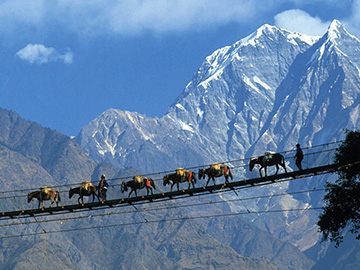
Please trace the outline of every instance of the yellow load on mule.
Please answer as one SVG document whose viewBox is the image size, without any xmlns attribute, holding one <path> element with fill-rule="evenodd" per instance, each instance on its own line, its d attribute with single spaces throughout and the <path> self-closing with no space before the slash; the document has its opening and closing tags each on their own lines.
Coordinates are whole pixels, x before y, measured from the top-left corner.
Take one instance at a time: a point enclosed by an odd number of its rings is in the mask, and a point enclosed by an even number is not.
<svg viewBox="0 0 360 270">
<path fill-rule="evenodd" d="M 184 168 L 177 168 L 176 170 L 176 174 L 182 177 L 182 175 L 183 177 L 186 171 Z"/>
<path fill-rule="evenodd" d="M 134 181 L 139 184 L 141 184 L 142 183 L 144 179 L 142 175 L 136 175 L 138 176 L 134 176 Z"/>
<path fill-rule="evenodd" d="M 81 188 L 87 190 L 91 189 L 89 188 L 93 186 L 95 186 L 89 181 L 83 181 L 81 184 Z"/>
<path fill-rule="evenodd" d="M 46 194 L 48 194 L 51 189 L 51 188 L 46 187 L 48 186 L 42 186 L 41 188 L 40 186 L 41 193 Z"/>
<path fill-rule="evenodd" d="M 210 165 L 211 168 L 215 170 L 220 170 L 221 166 L 221 164 L 219 163 L 214 163 Z"/>
</svg>

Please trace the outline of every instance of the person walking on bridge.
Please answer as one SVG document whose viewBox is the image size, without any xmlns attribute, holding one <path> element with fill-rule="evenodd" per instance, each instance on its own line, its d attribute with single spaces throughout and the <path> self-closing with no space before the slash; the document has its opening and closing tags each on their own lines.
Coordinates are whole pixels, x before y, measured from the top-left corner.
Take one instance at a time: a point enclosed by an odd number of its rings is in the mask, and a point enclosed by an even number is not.
<svg viewBox="0 0 360 270">
<path fill-rule="evenodd" d="M 106 201 L 106 196 L 108 185 L 108 184 L 105 179 L 105 174 L 102 174 L 101 179 L 97 187 L 99 195 L 102 200 L 102 201 Z"/>
<path fill-rule="evenodd" d="M 298 144 L 300 143 L 296 144 L 296 155 L 293 157 L 296 158 L 296 162 L 295 160 L 296 165 L 300 171 L 301 169 L 302 171 L 302 165 L 301 163 L 303 159 L 303 152 L 301 148 L 300 149 L 300 144 Z"/>
</svg>

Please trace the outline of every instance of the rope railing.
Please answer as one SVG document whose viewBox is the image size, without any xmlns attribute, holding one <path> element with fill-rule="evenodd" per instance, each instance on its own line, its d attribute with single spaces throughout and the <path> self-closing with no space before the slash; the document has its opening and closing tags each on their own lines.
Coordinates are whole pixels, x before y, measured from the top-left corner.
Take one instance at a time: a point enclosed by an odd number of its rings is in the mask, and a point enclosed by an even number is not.
<svg viewBox="0 0 360 270">
<path fill-rule="evenodd" d="M 335 142 L 307 147 L 303 147 L 304 155 L 304 161 L 309 163 L 310 156 L 315 158 L 326 154 L 330 156 L 337 148 L 333 148 L 333 145 L 341 143 L 342 141 L 338 142 Z M 14 193 L 13 195 L 4 196 L 0 196 L 0 201 L 9 200 L 14 201 L 10 204 L 16 204 L 15 200 L 27 197 L 27 194 L 24 192 L 34 191 L 35 188 L 26 188 L 24 189 L 11 190 L 5 191 L 1 191 L 0 194 L 2 195 Z M 252 158 L 248 157 L 249 158 L 244 158 L 219 162 L 219 163 L 224 164 L 232 164 L 231 169 L 237 171 L 241 173 L 240 170 L 244 170 L 244 172 L 247 172 L 246 168 L 248 165 L 248 161 Z M 69 188 L 79 186 L 82 184 L 80 183 L 73 183 L 69 184 L 60 185 L 52 186 L 48 186 L 49 188 L 56 189 L 63 194 L 62 198 L 67 198 L 66 194 L 67 195 L 69 191 Z M 116 188 L 122 184 L 116 182 L 128 180 L 134 176 L 125 176 L 123 177 L 105 179 L 110 183 L 111 187 Z M 162 181 L 162 175 L 172 172 L 173 174 L 174 170 L 169 171 L 165 171 L 157 172 L 153 173 L 143 174 L 144 177 L 154 176 L 156 177 L 151 178 L 155 181 Z M 190 170 L 205 168 L 210 166 L 212 164 L 207 164 L 184 168 Z M 310 152 L 310 150 L 318 149 L 321 147 L 330 147 L 332 148 Z M 288 154 L 294 152 L 294 149 L 281 152 L 279 153 Z M 293 156 L 285 156 L 285 160 L 289 163 Z M 312 166 L 316 165 L 314 161 L 311 162 Z M 330 164 L 330 157 L 328 160 L 328 164 Z M 235 175 L 234 175 L 234 177 L 240 177 Z M 109 194 L 114 192 L 108 192 Z M 15 194 L 17 193 L 23 193 L 21 194 Z M 237 165 L 235 164 L 240 163 Z"/>
</svg>

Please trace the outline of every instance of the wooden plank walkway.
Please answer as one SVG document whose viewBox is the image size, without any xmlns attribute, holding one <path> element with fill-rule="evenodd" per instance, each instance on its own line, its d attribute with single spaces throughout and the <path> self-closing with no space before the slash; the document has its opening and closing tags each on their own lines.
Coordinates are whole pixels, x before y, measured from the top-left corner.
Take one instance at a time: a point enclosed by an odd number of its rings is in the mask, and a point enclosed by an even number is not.
<svg viewBox="0 0 360 270">
<path fill-rule="evenodd" d="M 67 205 L 63 206 L 47 208 L 31 209 L 2 212 L 0 215 L 0 220 L 24 218 L 50 215 L 54 215 L 76 213 L 93 210 L 107 209 L 113 207 L 117 207 L 128 206 L 134 204 L 150 203 L 182 198 L 197 195 L 202 195 L 221 190 L 225 191 L 233 189 L 236 187 L 249 186 L 256 186 L 257 184 L 276 183 L 276 180 L 287 179 L 295 179 L 308 177 L 316 175 L 335 172 L 342 165 L 336 164 L 332 164 L 303 170 L 301 171 L 296 171 L 263 177 L 242 180 L 225 184 L 219 184 L 206 187 L 200 187 L 187 190 L 183 190 L 153 194 L 148 196 L 140 196 L 128 198 L 123 198 L 110 200 L 103 202 L 95 202 L 91 203 Z"/>
</svg>

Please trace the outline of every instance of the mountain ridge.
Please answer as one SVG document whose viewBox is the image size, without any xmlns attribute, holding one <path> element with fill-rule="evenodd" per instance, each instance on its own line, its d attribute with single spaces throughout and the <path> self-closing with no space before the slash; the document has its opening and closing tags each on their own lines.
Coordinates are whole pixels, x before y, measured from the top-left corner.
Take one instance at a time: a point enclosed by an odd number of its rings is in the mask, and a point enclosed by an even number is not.
<svg viewBox="0 0 360 270">
<path fill-rule="evenodd" d="M 219 267 L 236 270 L 240 266 L 245 269 L 265 269 L 272 270 L 279 269 L 267 259 L 246 257 L 239 254 L 227 245 L 222 245 L 195 222 L 174 221 L 145 224 L 139 224 L 139 218 L 160 219 L 168 216 L 187 217 L 186 211 L 178 211 L 164 208 L 160 213 L 139 205 L 136 212 L 131 205 L 122 209 L 124 213 L 114 213 L 113 209 L 101 210 L 87 216 L 83 213 L 74 213 L 64 214 L 56 218 L 43 216 L 25 218 L 15 217 L 13 221 L 3 220 L 0 227 L 0 269 L 39 269 L 49 267 L 53 269 L 127 269 L 131 268 L 142 269 L 156 268 L 191 269 L 206 269 Z M 1 197 L 1 211 L 7 211 L 37 208 L 38 201 L 27 202 L 27 191 L 38 190 L 40 186 L 56 187 L 61 194 L 62 199 L 60 205 L 76 204 L 76 198 L 68 199 L 69 187 L 79 185 L 82 180 L 89 180 L 96 184 L 104 172 L 110 184 L 108 198 L 120 198 L 120 187 L 110 180 L 115 178 L 126 179 L 139 173 L 133 169 L 119 170 L 107 163 L 97 163 L 89 158 L 79 146 L 69 138 L 56 131 L 44 128 L 37 124 L 23 119 L 17 113 L 0 109 L 0 124 L 2 128 L 0 136 L 0 183 L 6 195 Z M 134 225 L 123 224 L 125 219 L 129 223 Z M 44 205 L 48 206 L 50 202 L 46 201 Z M 142 209 L 144 214 L 139 213 Z"/>
</svg>

